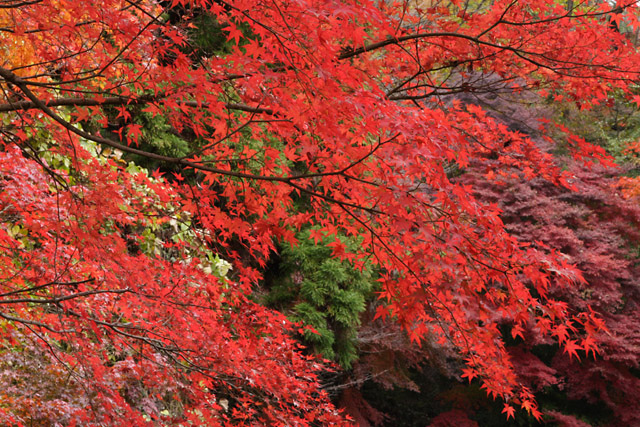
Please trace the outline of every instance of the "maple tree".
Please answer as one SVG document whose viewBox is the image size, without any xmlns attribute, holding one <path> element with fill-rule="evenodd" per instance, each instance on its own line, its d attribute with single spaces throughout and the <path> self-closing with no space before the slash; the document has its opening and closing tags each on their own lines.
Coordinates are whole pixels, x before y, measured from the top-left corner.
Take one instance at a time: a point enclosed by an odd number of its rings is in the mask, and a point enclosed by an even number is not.
<svg viewBox="0 0 640 427">
<path fill-rule="evenodd" d="M 532 328 L 557 341 L 566 352 L 597 352 L 594 339 L 605 323 L 589 309 L 573 312 L 549 291 L 550 282 L 570 288 L 584 279 L 563 257 L 522 243 L 505 231 L 497 206 L 476 200 L 470 187 L 451 180 L 447 172 L 476 162 L 489 178 L 507 179 L 516 173 L 566 186 L 570 177 L 534 141 L 487 116 L 480 107 L 438 102 L 443 94 L 531 89 L 587 107 L 605 101 L 612 90 L 630 95 L 640 57 L 621 27 L 637 30 L 636 3 L 534 1 L 424 2 L 316 1 L 136 1 L 9 1 L 0 11 L 3 58 L 0 73 L 3 148 L 1 160 L 1 272 L 0 310 L 3 353 L 25 348 L 25 356 L 64 368 L 50 371 L 52 383 L 67 375 L 70 389 L 83 389 L 85 405 L 52 395 L 28 402 L 8 394 L 0 407 L 4 423 L 27 424 L 29 407 L 55 398 L 70 424 L 97 424 L 127 417 L 134 426 L 147 422 L 231 424 L 327 424 L 344 422 L 318 384 L 319 361 L 299 354 L 286 318 L 253 302 L 249 296 L 277 243 L 295 244 L 297 230 L 313 224 L 309 238 L 317 243 L 326 239 L 333 256 L 363 271 L 372 265 L 380 275 L 378 315 L 396 320 L 416 343 L 426 338 L 453 346 L 466 359 L 465 378 L 481 378 L 487 394 L 504 399 L 506 417 L 519 407 L 540 418 L 530 387 L 517 374 L 498 327 L 508 318 L 515 332 Z M 149 146 L 147 124 L 152 121 L 182 146 L 169 155 Z M 576 158 L 608 163 L 604 151 L 570 135 L 565 144 Z M 213 25 L 222 50 L 192 45 L 195 26 Z M 163 168 L 151 176 L 118 158 L 124 154 L 152 160 Z M 350 250 L 340 235 L 359 242 L 358 250 Z"/>
<path fill-rule="evenodd" d="M 579 286 L 570 288 L 551 282 L 549 292 L 557 299 L 564 302 L 570 310 L 594 310 L 605 323 L 606 328 L 593 336 L 578 330 L 582 337 L 572 346 L 561 350 L 555 347 L 553 341 L 534 328 L 510 333 L 523 337 L 512 341 L 509 349 L 520 378 L 530 386 L 546 404 L 545 413 L 563 425 L 583 425 L 579 420 L 590 416 L 612 424 L 634 424 L 638 422 L 635 406 L 639 381 L 636 370 L 638 366 L 638 295 L 636 287 L 639 208 L 636 200 L 625 200 L 616 187 L 620 171 L 599 166 L 586 167 L 570 161 L 566 168 L 573 176 L 573 190 L 562 188 L 539 179 L 528 181 L 515 179 L 500 183 L 487 181 L 483 173 L 471 168 L 461 179 L 467 183 L 473 182 L 476 195 L 483 200 L 499 203 L 507 230 L 523 242 L 534 242 L 542 250 L 553 248 L 582 270 L 585 281 Z M 597 406 L 589 412 L 578 406 L 571 409 L 571 401 L 585 401 Z M 558 392 L 565 396 L 558 398 Z"/>
<path fill-rule="evenodd" d="M 599 106 L 592 111 L 567 111 L 572 106 L 543 99 L 530 93 L 525 95 L 505 92 L 499 94 L 458 94 L 451 97 L 461 102 L 482 105 L 490 115 L 509 127 L 529 134 L 540 146 L 549 147 L 540 137 L 539 118 L 558 116 L 576 132 L 602 144 L 619 156 L 626 163 L 618 169 L 581 165 L 561 155 L 562 147 L 555 146 L 557 160 L 571 175 L 572 189 L 560 187 L 542 179 L 527 180 L 518 176 L 500 180 L 489 180 L 481 163 L 473 161 L 466 169 L 455 172 L 456 180 L 472 187 L 476 197 L 487 203 L 497 203 L 507 230 L 523 242 L 531 242 L 542 250 L 553 248 L 583 272 L 585 282 L 577 287 L 549 286 L 550 293 L 567 304 L 568 310 L 593 309 L 605 321 L 607 329 L 590 338 L 598 344 L 598 353 L 584 353 L 578 344 L 572 348 L 577 352 L 562 351 L 547 337 L 534 330 L 519 331 L 525 336 L 513 339 L 508 319 L 502 327 L 507 337 L 507 347 L 519 376 L 534 392 L 546 421 L 565 426 L 637 424 L 636 404 L 638 391 L 637 314 L 638 206 L 634 185 L 637 179 L 624 177 L 619 191 L 618 177 L 635 172 L 634 146 L 622 157 L 621 148 L 630 135 L 637 134 L 635 108 L 618 100 L 610 99 L 609 106 Z M 414 421 L 431 417 L 431 425 L 521 425 L 529 422 L 514 411 L 514 418 L 509 424 L 500 413 L 502 408 L 478 394 L 478 383 L 462 384 L 455 380 L 455 358 L 448 363 L 435 362 L 433 353 L 426 356 L 432 361 L 411 374 L 418 384 L 410 389 L 421 393 L 396 392 L 392 394 L 381 394 L 370 386 L 364 388 L 365 404 L 356 402 L 361 414 L 377 426 L 379 417 L 365 405 L 384 411 L 395 423 L 413 425 Z"/>
</svg>

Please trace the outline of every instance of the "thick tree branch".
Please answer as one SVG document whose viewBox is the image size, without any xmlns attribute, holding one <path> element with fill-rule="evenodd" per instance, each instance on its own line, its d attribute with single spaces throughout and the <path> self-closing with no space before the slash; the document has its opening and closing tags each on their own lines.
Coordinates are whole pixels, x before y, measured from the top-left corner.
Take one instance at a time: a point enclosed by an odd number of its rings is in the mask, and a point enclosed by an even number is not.
<svg viewBox="0 0 640 427">
<path fill-rule="evenodd" d="M 54 99 L 43 103 L 50 108 L 66 106 L 80 107 L 91 106 L 138 105 L 156 102 L 165 103 L 165 95 L 143 95 L 136 98 L 120 97 L 116 96 L 108 97 L 99 100 L 97 99 L 82 98 L 76 97 Z M 40 108 L 33 100 L 23 100 L 4 104 L 0 104 L 0 113 L 16 111 L 25 111 Z M 270 109 L 258 107 L 253 107 L 245 104 L 235 103 L 224 103 L 227 109 L 261 114 L 274 115 L 274 111 Z M 176 101 L 179 105 L 183 105 L 191 107 L 207 107 L 207 103 L 199 103 L 196 101 Z M 29 85 L 25 81 L 24 85 Z"/>
<path fill-rule="evenodd" d="M 51 298 L 29 298 L 9 299 L 5 300 L 0 298 L 0 304 L 14 304 L 23 303 L 46 304 L 56 304 L 61 302 L 86 296 L 109 293 L 110 294 L 120 294 L 132 291 L 128 289 L 104 290 L 95 290 L 75 293 L 63 296 Z"/>
</svg>

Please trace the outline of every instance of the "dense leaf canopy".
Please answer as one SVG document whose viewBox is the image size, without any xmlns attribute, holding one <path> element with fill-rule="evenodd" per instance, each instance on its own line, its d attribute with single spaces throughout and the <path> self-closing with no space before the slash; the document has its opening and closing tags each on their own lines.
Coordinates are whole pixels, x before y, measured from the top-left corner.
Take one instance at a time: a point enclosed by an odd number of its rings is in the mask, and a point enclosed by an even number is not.
<svg viewBox="0 0 640 427">
<path fill-rule="evenodd" d="M 595 339 L 606 323 L 587 306 L 570 305 L 549 287 L 571 289 L 585 280 L 563 255 L 522 241 L 506 232 L 497 204 L 474 197 L 474 182 L 456 182 L 453 175 L 471 165 L 488 179 L 502 183 L 521 176 L 571 188 L 573 171 L 562 169 L 540 143 L 494 119 L 479 106 L 446 100 L 446 95 L 533 91 L 586 108 L 605 102 L 613 91 L 631 98 L 640 57 L 625 32 L 638 31 L 635 2 L 469 1 L 236 0 L 150 1 L 7 1 L 0 7 L 0 106 L 3 147 L 0 157 L 0 351 L 7 355 L 21 349 L 24 358 L 49 366 L 50 382 L 68 382 L 67 396 L 5 392 L 0 407 L 3 424 L 28 424 L 32 406 L 57 413 L 65 423 L 87 425 L 126 419 L 133 425 L 154 422 L 193 424 L 320 425 L 345 422 L 320 389 L 316 375 L 322 363 L 301 353 L 289 333 L 296 329 L 282 315 L 258 305 L 250 296 L 277 244 L 295 245 L 297 232 L 305 226 L 309 240 L 328 243 L 332 256 L 360 270 L 379 273 L 378 315 L 398 322 L 415 343 L 427 339 L 454 347 L 466 361 L 463 378 L 480 378 L 488 395 L 504 399 L 507 418 L 519 407 L 540 418 L 530 387 L 516 373 L 499 326 L 509 321 L 515 338 L 526 330 L 554 340 L 571 356 L 596 354 Z M 603 150 L 567 133 L 562 145 L 579 161 L 610 163 Z M 125 159 L 149 160 L 159 169 L 150 175 Z M 16 382 L 28 382 L 34 372 L 15 372 Z M 205 40 L 199 26 L 210 29 Z"/>
</svg>

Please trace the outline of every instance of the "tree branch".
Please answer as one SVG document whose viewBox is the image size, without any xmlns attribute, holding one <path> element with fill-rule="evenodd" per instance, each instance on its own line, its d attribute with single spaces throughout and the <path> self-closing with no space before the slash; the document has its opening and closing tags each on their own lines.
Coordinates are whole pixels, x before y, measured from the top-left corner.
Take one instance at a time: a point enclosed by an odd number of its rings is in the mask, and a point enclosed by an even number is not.
<svg viewBox="0 0 640 427">
<path fill-rule="evenodd" d="M 143 95 L 136 98 L 131 98 L 114 96 L 101 99 L 92 99 L 75 97 L 65 98 L 58 98 L 42 103 L 48 107 L 74 106 L 72 107 L 89 106 L 124 105 L 137 105 L 158 102 L 163 103 L 166 95 Z M 16 111 L 24 111 L 41 108 L 32 100 L 23 100 L 4 104 L 0 104 L 0 113 Z M 258 107 L 253 107 L 245 104 L 235 103 L 224 103 L 226 109 L 262 114 L 275 115 L 274 111 L 270 109 Z M 183 105 L 191 107 L 207 107 L 208 104 L 195 101 L 177 101 L 178 105 Z M 29 82 L 23 81 L 26 86 Z M 11 81 L 5 78 L 10 83 Z"/>
</svg>

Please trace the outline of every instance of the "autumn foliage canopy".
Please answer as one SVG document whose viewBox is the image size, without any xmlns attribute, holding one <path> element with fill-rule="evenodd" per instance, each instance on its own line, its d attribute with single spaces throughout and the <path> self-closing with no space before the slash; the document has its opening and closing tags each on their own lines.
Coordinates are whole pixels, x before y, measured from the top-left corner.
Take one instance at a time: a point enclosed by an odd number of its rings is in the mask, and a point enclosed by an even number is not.
<svg viewBox="0 0 640 427">
<path fill-rule="evenodd" d="M 494 119 L 477 105 L 446 100 L 454 94 L 533 92 L 587 108 L 606 102 L 613 92 L 628 97 L 639 72 L 640 56 L 620 27 L 638 30 L 635 2 L 486 1 L 222 0 L 163 1 L 11 0 L 0 5 L 0 107 L 2 142 L 0 157 L 0 353 L 21 393 L 0 389 L 0 425 L 26 425 L 30 419 L 56 419 L 66 425 L 180 424 L 185 425 L 323 425 L 348 423 L 322 390 L 317 374 L 327 366 L 301 350 L 293 336 L 304 327 L 257 303 L 252 293 L 277 245 L 296 245 L 296 232 L 305 226 L 314 243 L 329 238 L 333 256 L 379 276 L 377 316 L 399 323 L 414 343 L 427 340 L 454 347 L 464 360 L 463 378 L 480 380 L 487 394 L 504 401 L 505 418 L 520 410 L 541 417 L 530 384 L 515 367 L 504 340 L 534 337 L 557 342 L 568 358 L 597 359 L 606 323 L 588 304 L 568 304 L 566 296 L 586 281 L 581 272 L 553 248 L 506 231 L 496 199 L 476 197 L 491 182 L 498 187 L 517 179 L 572 190 L 575 170 L 560 167 L 542 144 Z M 603 150 L 567 133 L 560 143 L 578 163 L 610 165 Z M 218 35 L 211 49 L 195 37 L 205 23 Z M 484 180 L 456 180 L 454 172 L 471 166 Z M 162 124 L 165 140 L 153 140 L 149 123 Z M 134 158 L 154 163 L 153 172 L 129 162 Z M 161 147 L 178 138 L 182 145 L 171 153 Z M 557 125 L 547 121 L 539 131 L 559 133 Z M 356 251 L 340 238 L 359 241 Z"/>
</svg>

